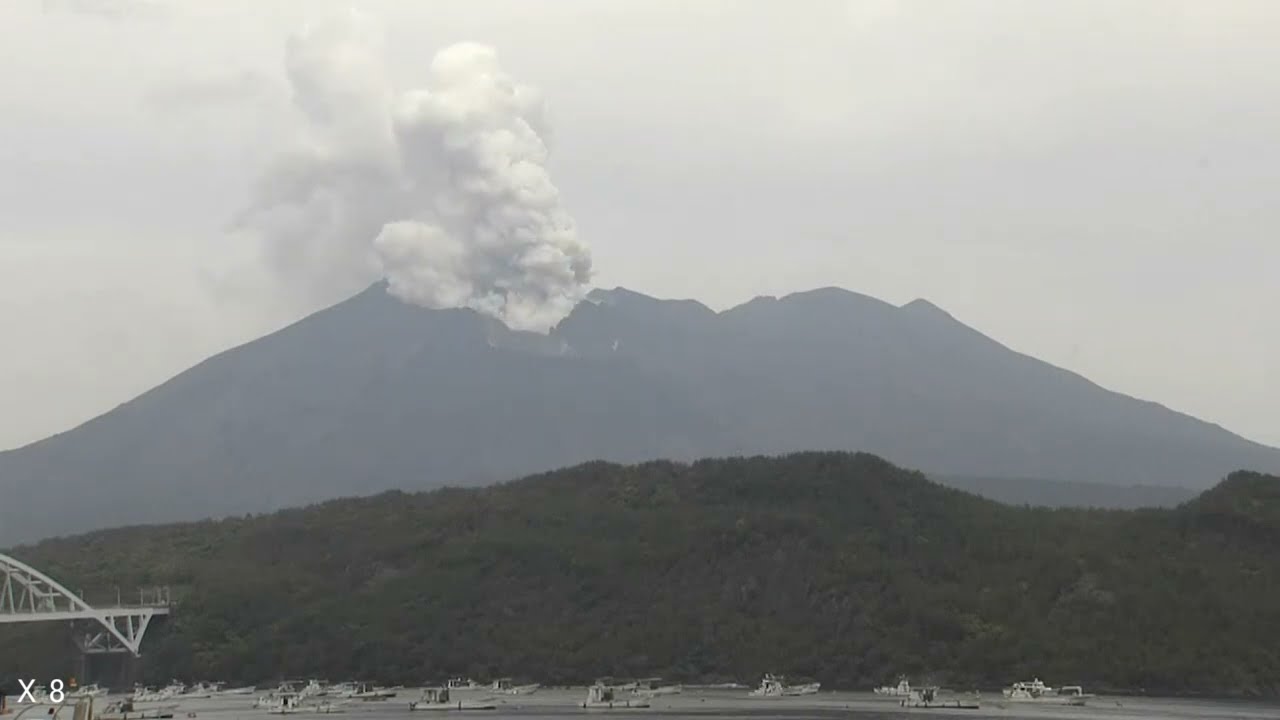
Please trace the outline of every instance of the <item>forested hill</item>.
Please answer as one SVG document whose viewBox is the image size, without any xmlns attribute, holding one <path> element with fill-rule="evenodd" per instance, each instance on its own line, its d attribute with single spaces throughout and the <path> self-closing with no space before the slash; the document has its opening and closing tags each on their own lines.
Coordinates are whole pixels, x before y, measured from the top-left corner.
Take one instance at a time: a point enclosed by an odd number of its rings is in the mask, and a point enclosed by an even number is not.
<svg viewBox="0 0 1280 720">
<path fill-rule="evenodd" d="M 1105 511 L 1012 508 L 938 485 L 868 454 L 807 453 L 788 456 L 624 466 L 596 462 L 492 487 L 342 500 L 260 517 L 106 531 L 12 551 L 73 587 L 107 589 L 117 585 L 169 583 L 182 601 L 178 614 L 147 640 L 145 663 L 150 679 L 218 679 L 238 682 L 312 676 L 416 683 L 453 674 L 522 676 L 545 682 L 579 682 L 604 675 L 754 682 L 765 671 L 816 678 L 829 687 L 866 687 L 906 674 L 959 687 L 993 688 L 1035 675 L 1053 683 L 1164 693 L 1276 695 L 1280 686 L 1280 478 L 1238 472 L 1195 500 L 1171 510 Z M 65 648 L 65 628 L 0 630 L 0 675 L 63 673 L 49 648 Z"/>
</svg>

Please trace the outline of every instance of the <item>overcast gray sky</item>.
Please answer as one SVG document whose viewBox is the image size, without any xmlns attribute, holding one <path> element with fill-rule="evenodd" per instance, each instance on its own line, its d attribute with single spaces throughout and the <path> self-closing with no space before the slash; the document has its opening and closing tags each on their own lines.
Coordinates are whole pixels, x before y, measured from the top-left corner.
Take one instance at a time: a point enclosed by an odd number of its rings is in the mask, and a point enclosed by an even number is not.
<svg viewBox="0 0 1280 720">
<path fill-rule="evenodd" d="M 492 45 L 510 74 L 543 90 L 553 131 L 552 177 L 593 254 L 597 285 L 699 299 L 719 309 L 758 296 L 836 284 L 899 304 L 922 296 L 1011 347 L 1082 373 L 1105 386 L 1189 412 L 1257 440 L 1280 446 L 1280 141 L 1280 2 L 1250 0 L 777 2 L 544 0 L 532 1 L 6 0 L 0 17 L 0 449 L 70 428 L 218 351 L 276 328 L 306 310 L 252 283 L 227 285 L 227 270 L 252 262 L 252 249 L 227 231 L 267 164 L 299 127 L 284 74 L 284 43 L 310 19 L 355 6 L 384 24 L 389 80 L 414 87 L 439 48 L 464 39 Z"/>
</svg>

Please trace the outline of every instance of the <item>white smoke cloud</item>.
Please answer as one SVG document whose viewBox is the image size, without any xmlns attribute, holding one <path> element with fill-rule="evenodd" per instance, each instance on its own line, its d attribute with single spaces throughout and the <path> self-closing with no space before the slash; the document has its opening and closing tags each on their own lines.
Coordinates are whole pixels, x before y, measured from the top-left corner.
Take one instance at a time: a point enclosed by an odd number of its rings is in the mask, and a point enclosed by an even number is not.
<svg viewBox="0 0 1280 720">
<path fill-rule="evenodd" d="M 585 294 L 592 270 L 589 250 L 580 240 L 548 172 L 544 104 L 537 90 L 516 83 L 503 71 L 492 48 L 465 42 L 437 52 L 421 87 L 398 93 L 387 82 L 378 27 L 355 12 L 305 29 L 288 42 L 286 57 L 287 76 L 304 121 L 297 147 L 277 158 L 238 226 L 262 238 L 272 268 L 313 300 L 331 300 L 357 291 L 379 276 L 387 279 L 389 290 L 403 301 L 432 308 L 469 307 L 493 316 L 515 329 L 544 331 L 564 316 Z"/>
</svg>

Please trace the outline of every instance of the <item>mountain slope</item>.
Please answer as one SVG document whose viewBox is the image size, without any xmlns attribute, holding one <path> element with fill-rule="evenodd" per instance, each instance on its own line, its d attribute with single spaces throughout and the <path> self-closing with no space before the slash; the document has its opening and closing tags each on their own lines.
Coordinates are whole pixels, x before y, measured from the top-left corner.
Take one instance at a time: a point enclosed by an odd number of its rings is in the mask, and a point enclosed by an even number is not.
<svg viewBox="0 0 1280 720">
<path fill-rule="evenodd" d="M 513 675 L 551 683 L 583 682 L 600 675 L 753 682 L 766 670 L 812 677 L 833 688 L 868 687 L 906 673 L 960 688 L 994 688 L 1031 675 L 1099 690 L 1142 688 L 1151 693 L 1256 695 L 1280 693 L 1280 652 L 1267 640 L 1280 634 L 1280 478 L 1240 473 L 1179 509 L 1134 511 L 1037 510 L 1013 508 L 943 487 L 867 454 L 808 453 L 791 456 L 620 466 L 597 462 L 489 488 L 343 500 L 258 518 L 106 531 L 21 549 L 19 556 L 68 583 L 110 596 L 112 585 L 172 584 L 180 611 L 146 641 L 146 679 L 215 677 L 240 683 L 288 677 L 361 677 L 409 685 L 463 673 L 481 677 Z M 63 677 L 71 665 L 63 629 L 0 628 L 0 673 Z"/>
<path fill-rule="evenodd" d="M 386 489 L 484 483 L 594 459 L 620 461 L 832 449 L 870 450 L 900 463 L 947 475 L 1040 478 L 1136 485 L 1197 486 L 1241 468 L 1280 472 L 1280 453 L 1191 418 L 1104 390 L 1070 373 L 1008 350 L 920 300 L 900 308 L 844 290 L 824 289 L 776 299 L 762 297 L 720 314 L 692 301 L 662 301 L 621 289 L 592 293 L 549 337 L 517 333 L 468 310 L 430 311 L 403 305 L 377 287 L 256 341 L 215 356 L 117 409 L 66 433 L 0 455 L 0 544 L 97 527 L 237 514 Z"/>
<path fill-rule="evenodd" d="M 599 293 L 597 307 L 577 309 L 558 329 L 575 348 L 591 348 L 592 338 L 611 338 L 619 354 L 643 366 L 670 371 L 692 383 L 716 416 L 734 420 L 738 450 L 780 452 L 812 448 L 851 448 L 872 451 L 907 465 L 952 475 L 1046 478 L 1115 484 L 1203 487 L 1206 478 L 1219 478 L 1240 467 L 1280 472 L 1280 452 L 1167 408 L 1108 391 L 1075 374 L 1012 351 L 960 323 L 924 300 L 900 308 L 848 291 L 831 288 L 777 298 L 759 298 L 717 316 L 687 311 L 664 323 L 653 322 L 658 313 L 641 313 L 630 292 L 614 303 L 612 293 Z"/>
</svg>

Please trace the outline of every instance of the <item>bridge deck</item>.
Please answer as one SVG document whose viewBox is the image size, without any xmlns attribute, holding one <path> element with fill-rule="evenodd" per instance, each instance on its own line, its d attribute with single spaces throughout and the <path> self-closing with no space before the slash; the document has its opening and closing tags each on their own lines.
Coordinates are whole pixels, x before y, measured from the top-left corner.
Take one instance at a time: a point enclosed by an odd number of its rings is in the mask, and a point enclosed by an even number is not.
<svg viewBox="0 0 1280 720">
<path fill-rule="evenodd" d="M 129 605 L 101 606 L 84 609 L 61 609 L 49 611 L 40 611 L 0 612 L 0 624 L 31 622 L 86 620 L 95 620 L 103 618 L 151 615 L 169 615 L 171 608 L 167 606 Z"/>
</svg>

